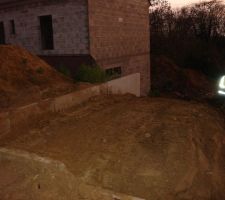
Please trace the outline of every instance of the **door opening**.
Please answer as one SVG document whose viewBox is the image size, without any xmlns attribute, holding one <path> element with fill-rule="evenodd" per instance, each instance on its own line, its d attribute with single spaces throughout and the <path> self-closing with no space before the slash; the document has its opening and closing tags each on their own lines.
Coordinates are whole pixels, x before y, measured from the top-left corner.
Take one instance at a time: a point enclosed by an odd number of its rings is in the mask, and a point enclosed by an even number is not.
<svg viewBox="0 0 225 200">
<path fill-rule="evenodd" d="M 0 44 L 5 44 L 5 36 L 4 23 L 2 22 L 0 22 Z"/>
<path fill-rule="evenodd" d="M 53 34 L 52 17 L 51 15 L 46 15 L 48 16 L 41 16 L 39 17 L 40 21 L 41 36 L 42 48 L 46 50 L 50 50 L 54 49 L 54 43 Z"/>
</svg>

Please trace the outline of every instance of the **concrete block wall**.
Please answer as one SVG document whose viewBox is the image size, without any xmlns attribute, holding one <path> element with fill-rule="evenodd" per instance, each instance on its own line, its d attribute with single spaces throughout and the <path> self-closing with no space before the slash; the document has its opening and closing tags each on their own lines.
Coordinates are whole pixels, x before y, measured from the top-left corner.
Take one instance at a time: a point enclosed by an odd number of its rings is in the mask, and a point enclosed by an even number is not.
<svg viewBox="0 0 225 200">
<path fill-rule="evenodd" d="M 140 72 L 141 76 L 141 94 L 145 95 L 149 92 L 150 86 L 150 49 L 149 18 L 149 5 L 147 0 L 115 0 L 111 1 L 107 0 L 88 0 L 89 20 L 89 26 L 90 48 L 91 55 L 95 58 L 98 64 L 106 69 L 116 67 L 122 67 L 122 75 L 127 75 L 133 73 Z"/>
<path fill-rule="evenodd" d="M 18 45 L 24 47 L 33 53 L 40 55 L 60 55 L 89 54 L 88 24 L 87 1 L 81 0 L 68 0 L 60 1 L 56 0 L 48 1 L 34 1 L 30 0 L 23 4 L 16 6 L 14 5 L 3 8 L 0 8 L 0 21 L 4 21 L 6 39 L 6 43 Z M 44 15 L 52 15 L 53 22 L 54 44 L 54 50 L 42 50 L 41 42 L 40 27 L 39 17 Z M 10 34 L 10 20 L 14 20 L 15 22 L 16 35 Z"/>
<path fill-rule="evenodd" d="M 28 0 L 20 1 L 18 0 L 11 4 L 13 6 L 0 7 L 0 21 L 4 22 L 6 34 L 6 42 L 22 46 L 38 55 L 51 56 L 90 54 L 102 68 L 107 69 L 107 68 L 122 67 L 122 77 L 134 73 L 140 73 L 141 77 L 141 95 L 145 95 L 149 92 L 150 86 L 150 46 L 148 0 L 115 0 L 111 1 L 107 0 L 45 0 Z M 54 50 L 42 50 L 41 43 L 39 16 L 52 15 L 53 19 L 54 45 Z M 16 35 L 10 35 L 10 20 L 15 20 L 16 31 Z"/>
</svg>

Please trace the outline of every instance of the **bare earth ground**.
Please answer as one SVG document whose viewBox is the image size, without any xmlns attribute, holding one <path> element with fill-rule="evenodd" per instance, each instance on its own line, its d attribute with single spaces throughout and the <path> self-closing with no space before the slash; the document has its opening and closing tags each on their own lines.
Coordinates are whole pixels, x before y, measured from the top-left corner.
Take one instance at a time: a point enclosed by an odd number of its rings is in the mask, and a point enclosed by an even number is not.
<svg viewBox="0 0 225 200">
<path fill-rule="evenodd" d="M 192 102 L 188 102 L 170 99 L 156 98 L 145 98 L 139 99 L 132 96 L 110 96 L 108 97 L 95 97 L 83 105 L 72 109 L 56 116 L 49 116 L 39 122 L 34 122 L 29 130 L 19 130 L 0 139 L 0 147 L 23 150 L 63 162 L 74 175 L 85 183 L 118 192 L 151 200 L 225 200 L 225 135 L 224 122 L 221 118 L 220 114 L 208 106 Z M 0 173 L 0 191 L 5 191 L 3 182 L 5 173 Z M 15 192 L 12 187 L 8 187 L 6 192 Z M 27 192 L 25 196 L 32 195 Z M 61 183 L 56 181 L 56 185 Z"/>
<path fill-rule="evenodd" d="M 22 48 L 17 46 L 7 45 L 0 45 L 0 109 L 6 109 L 10 107 L 15 107 L 24 105 L 32 103 L 39 100 L 62 95 L 78 89 L 81 87 L 77 84 L 73 84 L 73 81 L 62 74 L 58 72 L 41 59 Z"/>
</svg>

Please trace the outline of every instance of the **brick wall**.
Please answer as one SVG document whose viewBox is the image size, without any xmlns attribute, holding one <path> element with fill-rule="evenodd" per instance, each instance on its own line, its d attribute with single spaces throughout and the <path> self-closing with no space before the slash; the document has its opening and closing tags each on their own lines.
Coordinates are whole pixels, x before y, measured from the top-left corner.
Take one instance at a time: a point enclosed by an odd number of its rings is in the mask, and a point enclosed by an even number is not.
<svg viewBox="0 0 225 200">
<path fill-rule="evenodd" d="M 150 88 L 150 58 L 149 54 L 150 50 L 149 35 L 149 25 L 148 2 L 147 0 L 115 0 L 111 1 L 107 0 L 89 0 L 88 10 L 89 8 L 89 23 L 90 45 L 90 50 L 91 54 L 102 67 L 109 68 L 121 66 L 123 75 L 139 72 L 141 73 L 141 91 L 142 95 L 147 94 Z"/>
<path fill-rule="evenodd" d="M 0 8 L 0 21 L 3 21 L 4 23 L 6 35 L 6 43 L 16 44 L 25 47 L 33 53 L 40 55 L 47 55 L 52 54 L 56 55 L 67 54 L 89 54 L 88 26 L 87 1 L 81 0 L 71 0 L 57 1 L 57 0 L 38 2 L 31 3 L 31 0 L 29 3 L 15 7 L 5 7 L 4 9 Z M 40 29 L 39 19 L 38 17 L 43 15 L 52 15 L 53 21 L 54 42 L 55 50 L 42 50 L 41 44 Z M 15 20 L 16 31 L 16 35 L 10 35 L 10 27 L 9 20 L 13 20 L 11 19 Z"/>
</svg>

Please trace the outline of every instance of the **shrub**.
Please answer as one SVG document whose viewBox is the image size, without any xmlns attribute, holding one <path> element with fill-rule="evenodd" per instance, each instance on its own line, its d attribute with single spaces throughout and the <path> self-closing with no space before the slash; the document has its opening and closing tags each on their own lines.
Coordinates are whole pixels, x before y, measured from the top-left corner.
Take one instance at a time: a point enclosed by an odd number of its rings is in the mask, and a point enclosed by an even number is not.
<svg viewBox="0 0 225 200">
<path fill-rule="evenodd" d="M 108 79 L 107 78 L 105 71 L 98 66 L 93 66 L 83 65 L 81 66 L 80 66 L 76 74 L 75 79 L 77 81 L 83 82 L 98 83 L 104 82 Z"/>
<path fill-rule="evenodd" d="M 60 65 L 57 69 L 59 72 L 68 77 L 71 77 L 71 73 L 69 69 L 65 66 L 62 64 L 60 64 Z"/>
</svg>

